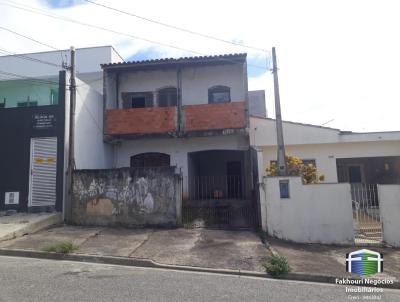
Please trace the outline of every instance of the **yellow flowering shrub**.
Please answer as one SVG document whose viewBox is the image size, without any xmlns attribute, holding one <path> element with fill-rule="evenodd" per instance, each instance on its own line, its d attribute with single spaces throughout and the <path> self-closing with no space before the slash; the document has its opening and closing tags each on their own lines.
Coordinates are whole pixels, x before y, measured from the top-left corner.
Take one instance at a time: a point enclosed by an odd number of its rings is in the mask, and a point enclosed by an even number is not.
<svg viewBox="0 0 400 302">
<path fill-rule="evenodd" d="M 304 184 L 314 184 L 325 180 L 325 176 L 323 175 L 318 176 L 316 166 L 312 164 L 304 164 L 302 160 L 298 157 L 294 156 L 286 156 L 286 164 L 287 168 L 288 176 L 301 176 Z M 279 170 L 276 162 L 272 162 L 270 166 L 266 170 L 268 176 L 279 176 Z"/>
</svg>

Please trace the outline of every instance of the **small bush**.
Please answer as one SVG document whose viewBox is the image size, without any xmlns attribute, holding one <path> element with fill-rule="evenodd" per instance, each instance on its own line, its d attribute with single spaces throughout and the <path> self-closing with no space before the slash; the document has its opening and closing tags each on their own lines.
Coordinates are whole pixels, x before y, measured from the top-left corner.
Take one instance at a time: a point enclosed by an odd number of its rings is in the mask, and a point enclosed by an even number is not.
<svg viewBox="0 0 400 302">
<path fill-rule="evenodd" d="M 78 246 L 75 245 L 71 242 L 59 242 L 47 246 L 42 249 L 44 251 L 49 252 L 62 253 L 67 254 L 73 252 L 78 249 Z"/>
<path fill-rule="evenodd" d="M 282 276 L 287 275 L 291 270 L 290 266 L 286 258 L 282 256 L 272 256 L 272 257 L 268 262 L 263 264 L 264 267 L 267 273 L 276 278 L 278 278 Z"/>
</svg>

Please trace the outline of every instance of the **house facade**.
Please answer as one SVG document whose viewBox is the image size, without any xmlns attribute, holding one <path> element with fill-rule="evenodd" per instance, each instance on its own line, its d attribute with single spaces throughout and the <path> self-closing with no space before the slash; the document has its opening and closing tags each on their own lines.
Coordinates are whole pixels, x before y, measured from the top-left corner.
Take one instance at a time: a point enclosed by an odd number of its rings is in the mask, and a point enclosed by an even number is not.
<svg viewBox="0 0 400 302">
<path fill-rule="evenodd" d="M 65 176 L 68 159 L 69 115 L 69 73 L 63 69 L 63 63 L 69 65 L 69 50 L 15 55 L 0 57 L 0 139 L 2 143 L 0 150 L 0 211 L 12 209 L 19 211 L 62 211 L 64 206 L 65 186 Z M 100 92 L 102 85 L 102 72 L 99 63 L 116 61 L 117 55 L 111 46 L 76 49 L 77 86 L 76 113 L 75 125 L 76 131 L 75 145 L 76 167 L 81 169 L 96 168 L 110 168 L 112 163 L 112 150 L 103 143 L 102 123 L 103 119 L 102 98 Z"/>
<path fill-rule="evenodd" d="M 104 140 L 114 148 L 114 167 L 132 167 L 137 168 L 167 166 L 175 166 L 182 176 L 183 188 L 183 203 L 187 205 L 235 203 L 249 203 L 252 195 L 250 146 L 248 133 L 249 125 L 249 109 L 247 79 L 246 54 L 235 54 L 231 55 L 154 60 L 102 65 L 104 73 Z"/>
<path fill-rule="evenodd" d="M 286 153 L 299 157 L 304 161 L 315 164 L 319 173 L 325 176 L 325 183 L 339 183 L 394 184 L 400 183 L 400 131 L 386 132 L 357 133 L 331 128 L 291 122 L 283 122 L 283 129 Z M 276 158 L 276 141 L 275 120 L 251 117 L 251 143 L 262 150 L 264 171 Z"/>
</svg>

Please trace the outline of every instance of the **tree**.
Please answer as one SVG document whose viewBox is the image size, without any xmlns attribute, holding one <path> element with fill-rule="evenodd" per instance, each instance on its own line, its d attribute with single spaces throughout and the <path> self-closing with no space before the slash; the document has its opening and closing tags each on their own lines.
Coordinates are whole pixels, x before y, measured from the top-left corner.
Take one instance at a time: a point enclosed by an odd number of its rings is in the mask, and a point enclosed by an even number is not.
<svg viewBox="0 0 400 302">
<path fill-rule="evenodd" d="M 316 166 L 312 164 L 304 164 L 302 160 L 295 156 L 290 156 L 286 155 L 285 159 L 287 167 L 288 176 L 301 176 L 304 184 L 315 184 L 325 179 L 324 175 L 321 175 L 318 177 Z M 279 171 L 276 160 L 266 169 L 268 176 L 279 176 Z"/>
</svg>

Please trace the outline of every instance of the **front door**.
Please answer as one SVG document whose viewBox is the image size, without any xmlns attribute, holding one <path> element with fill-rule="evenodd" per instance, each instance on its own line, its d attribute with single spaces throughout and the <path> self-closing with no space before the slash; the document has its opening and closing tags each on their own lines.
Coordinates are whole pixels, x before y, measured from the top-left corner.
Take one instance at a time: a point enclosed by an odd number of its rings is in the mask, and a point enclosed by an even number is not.
<svg viewBox="0 0 400 302">
<path fill-rule="evenodd" d="M 350 166 L 348 167 L 349 175 L 349 182 L 352 183 L 361 183 L 362 181 L 362 175 L 361 166 Z"/>
<path fill-rule="evenodd" d="M 56 185 L 57 163 L 57 137 L 50 137 L 46 138 L 31 138 L 31 145 L 30 181 L 29 194 L 29 207 L 44 206 L 55 206 L 56 200 Z"/>
</svg>

